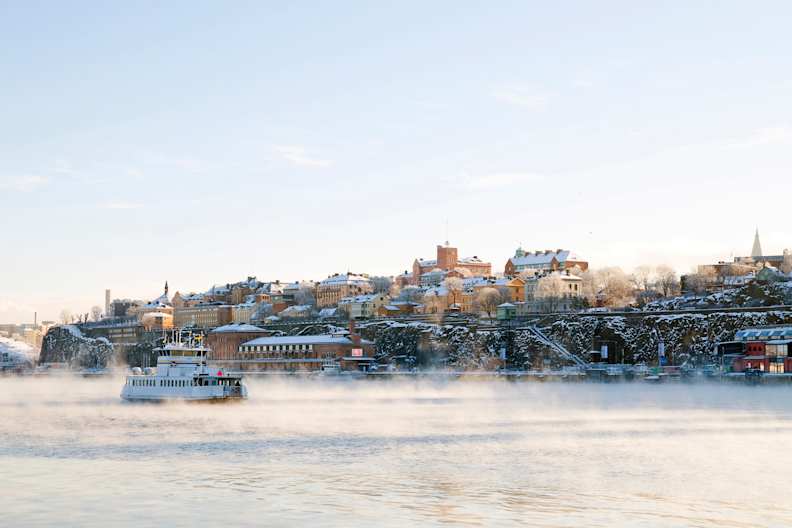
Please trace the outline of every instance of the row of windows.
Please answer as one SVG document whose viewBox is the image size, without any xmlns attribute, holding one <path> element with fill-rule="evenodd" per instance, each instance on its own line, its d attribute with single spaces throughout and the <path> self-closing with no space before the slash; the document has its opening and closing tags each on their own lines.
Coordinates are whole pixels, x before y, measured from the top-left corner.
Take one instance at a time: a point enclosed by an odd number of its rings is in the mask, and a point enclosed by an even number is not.
<svg viewBox="0 0 792 528">
<path fill-rule="evenodd" d="M 311 359 L 313 356 L 306 351 L 291 350 L 293 351 L 244 351 L 239 354 L 239 359 L 262 359 L 277 358 L 281 359 L 286 358 L 292 358 L 296 359 L 305 358 Z M 326 352 L 323 356 L 328 358 L 335 357 L 333 353 Z"/>
<path fill-rule="evenodd" d="M 200 379 L 190 379 L 186 380 L 170 379 L 157 380 L 153 379 L 127 379 L 127 385 L 136 386 L 182 387 L 205 386 L 228 385 L 232 385 L 237 381 L 229 378 L 223 379 L 212 378 L 210 379 Z"/>
<path fill-rule="evenodd" d="M 243 352 L 255 352 L 284 351 L 309 351 L 313 350 L 313 345 L 307 344 L 300 344 L 298 345 L 262 345 L 248 346 L 243 348 Z"/>
</svg>

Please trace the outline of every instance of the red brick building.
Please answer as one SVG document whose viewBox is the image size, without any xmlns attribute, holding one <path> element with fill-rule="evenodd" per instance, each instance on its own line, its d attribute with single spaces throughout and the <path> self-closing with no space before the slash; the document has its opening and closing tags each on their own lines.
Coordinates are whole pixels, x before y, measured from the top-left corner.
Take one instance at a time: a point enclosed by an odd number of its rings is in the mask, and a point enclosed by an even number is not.
<svg viewBox="0 0 792 528">
<path fill-rule="evenodd" d="M 230 324 L 213 329 L 206 337 L 206 344 L 212 350 L 209 355 L 209 359 L 215 361 L 232 359 L 236 357 L 240 345 L 257 338 L 271 335 L 271 332 L 249 324 Z"/>
<path fill-rule="evenodd" d="M 436 259 L 430 260 L 416 259 L 413 264 L 413 270 L 411 276 L 411 284 L 416 285 L 421 285 L 421 275 L 437 270 L 445 272 L 454 272 L 462 276 L 468 277 L 483 276 L 490 276 L 492 272 L 491 264 L 483 261 L 477 256 L 462 258 L 458 258 L 458 249 L 447 244 L 444 246 L 438 245 L 436 249 L 437 250 Z"/>
</svg>

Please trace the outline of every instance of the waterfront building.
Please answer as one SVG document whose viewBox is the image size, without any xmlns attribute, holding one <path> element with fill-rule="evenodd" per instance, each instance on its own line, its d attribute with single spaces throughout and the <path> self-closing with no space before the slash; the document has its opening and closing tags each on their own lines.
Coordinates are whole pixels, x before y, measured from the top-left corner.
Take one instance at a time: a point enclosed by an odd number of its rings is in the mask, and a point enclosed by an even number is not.
<svg viewBox="0 0 792 528">
<path fill-rule="evenodd" d="M 524 273 L 536 273 L 549 272 L 562 270 L 570 270 L 576 267 L 585 272 L 589 266 L 588 262 L 579 258 L 576 254 L 571 251 L 562 249 L 527 252 L 522 249 L 522 247 L 518 247 L 513 257 L 508 260 L 504 269 L 504 274 L 508 277 L 512 277 Z"/>
<path fill-rule="evenodd" d="M 349 273 L 344 274 L 336 274 L 325 279 L 319 283 L 316 289 L 316 302 L 318 307 L 322 308 L 330 306 L 336 306 L 342 298 L 371 293 L 374 291 L 373 282 L 365 275 L 360 275 Z"/>
<path fill-rule="evenodd" d="M 212 361 L 236 359 L 239 348 L 241 344 L 260 337 L 268 336 L 272 333 L 251 324 L 239 324 L 233 323 L 213 329 L 209 332 L 206 338 L 206 343 L 211 351 L 208 359 Z"/>
<path fill-rule="evenodd" d="M 792 326 L 788 325 L 747 328 L 736 332 L 734 342 L 719 343 L 718 348 L 718 354 L 731 360 L 731 371 L 738 372 L 753 369 L 772 374 L 785 374 L 792 373 Z"/>
<path fill-rule="evenodd" d="M 330 370 L 359 371 L 369 370 L 374 363 L 374 346 L 372 342 L 363 339 L 355 332 L 354 323 L 350 323 L 350 331 L 331 335 L 318 335 L 262 337 L 251 340 L 240 345 L 236 357 L 222 362 L 229 369 L 247 372 L 256 371 L 260 372 L 275 371 L 285 372 Z"/>
</svg>

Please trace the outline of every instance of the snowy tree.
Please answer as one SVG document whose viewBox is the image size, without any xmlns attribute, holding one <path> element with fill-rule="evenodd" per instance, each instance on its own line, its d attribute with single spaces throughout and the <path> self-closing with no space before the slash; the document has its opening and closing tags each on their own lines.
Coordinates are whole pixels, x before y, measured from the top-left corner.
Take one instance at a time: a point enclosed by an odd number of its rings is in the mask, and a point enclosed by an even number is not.
<svg viewBox="0 0 792 528">
<path fill-rule="evenodd" d="M 634 301 L 632 293 L 632 285 L 628 276 L 619 267 L 608 267 L 599 269 L 596 273 L 596 278 L 595 283 L 598 287 L 599 292 L 604 296 L 605 305 L 611 307 L 619 307 L 628 305 Z"/>
<path fill-rule="evenodd" d="M 491 320 L 493 314 L 496 310 L 497 306 L 502 302 L 501 296 L 497 289 L 490 287 L 486 287 L 480 289 L 474 301 L 478 311 L 484 311 Z"/>
<path fill-rule="evenodd" d="M 62 324 L 68 324 L 72 322 L 73 318 L 72 312 L 71 311 L 67 309 L 62 309 L 59 317 Z"/>
<path fill-rule="evenodd" d="M 679 291 L 679 280 L 676 272 L 670 266 L 664 265 L 658 266 L 656 271 L 657 277 L 657 284 L 660 291 L 664 297 L 675 294 Z"/>
<path fill-rule="evenodd" d="M 463 289 L 463 280 L 457 277 L 449 277 L 444 280 L 443 285 L 448 291 L 448 295 L 452 304 L 456 304 L 461 300 L 461 296 Z"/>
<path fill-rule="evenodd" d="M 301 284 L 298 290 L 295 294 L 295 302 L 299 305 L 314 306 L 316 305 L 316 301 L 314 292 L 314 288 L 307 284 Z"/>
<path fill-rule="evenodd" d="M 102 317 L 103 312 L 102 311 L 101 307 L 94 305 L 91 309 L 91 320 L 95 321 L 99 321 Z"/>
<path fill-rule="evenodd" d="M 717 274 L 714 268 L 706 266 L 689 274 L 684 277 L 685 285 L 686 289 L 698 294 L 705 293 L 710 285 L 715 284 L 717 280 Z"/>
<path fill-rule="evenodd" d="M 779 269 L 784 273 L 788 274 L 792 273 L 792 252 L 788 249 L 784 249 L 783 254 L 783 261 Z"/>
<path fill-rule="evenodd" d="M 582 279 L 581 288 L 581 295 L 585 298 L 589 305 L 595 305 L 600 288 L 597 283 L 597 278 L 595 272 L 589 269 L 582 272 L 579 267 L 575 267 L 570 270 L 571 274 L 579 277 Z"/>
<path fill-rule="evenodd" d="M 630 279 L 636 289 L 648 292 L 652 288 L 654 281 L 654 267 L 647 265 L 643 265 L 636 267 L 630 277 Z"/>
<path fill-rule="evenodd" d="M 561 276 L 557 273 L 553 273 L 538 279 L 535 294 L 535 299 L 541 303 L 542 310 L 550 312 L 556 311 L 565 293 L 564 282 Z"/>
<path fill-rule="evenodd" d="M 411 302 L 421 302 L 424 292 L 422 289 L 416 286 L 407 286 L 402 288 L 399 294 L 398 300 L 402 301 Z"/>
</svg>

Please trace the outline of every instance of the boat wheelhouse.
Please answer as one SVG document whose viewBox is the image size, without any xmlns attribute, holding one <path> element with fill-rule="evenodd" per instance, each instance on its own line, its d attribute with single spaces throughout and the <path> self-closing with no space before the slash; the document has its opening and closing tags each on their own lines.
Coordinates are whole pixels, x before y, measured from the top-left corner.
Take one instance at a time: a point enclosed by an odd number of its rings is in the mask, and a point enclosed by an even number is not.
<svg viewBox="0 0 792 528">
<path fill-rule="evenodd" d="M 219 369 L 211 368 L 207 362 L 207 355 L 211 350 L 191 340 L 185 343 L 181 342 L 169 343 L 155 350 L 158 354 L 156 370 L 148 368 L 144 371 L 136 367 L 126 381 L 121 393 L 122 399 L 130 401 L 152 401 L 175 400 L 197 401 L 247 399 L 247 390 L 240 375 L 228 374 Z"/>
</svg>

